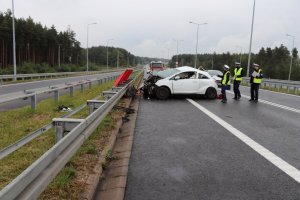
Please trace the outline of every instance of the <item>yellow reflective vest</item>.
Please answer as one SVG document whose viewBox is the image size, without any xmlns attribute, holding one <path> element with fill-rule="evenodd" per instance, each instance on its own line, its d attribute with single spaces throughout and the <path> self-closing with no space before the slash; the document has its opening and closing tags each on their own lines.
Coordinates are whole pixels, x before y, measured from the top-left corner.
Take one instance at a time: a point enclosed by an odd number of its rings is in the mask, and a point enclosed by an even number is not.
<svg viewBox="0 0 300 200">
<path fill-rule="evenodd" d="M 254 83 L 261 84 L 262 80 L 262 78 L 258 78 L 254 77 L 253 82 Z M 260 74 L 262 71 L 260 68 L 257 73 Z"/>
<path fill-rule="evenodd" d="M 230 85 L 230 73 L 229 71 L 228 71 L 224 73 L 222 81 L 222 85 Z M 227 74 L 229 74 L 228 78 L 229 80 L 227 80 Z"/>
<path fill-rule="evenodd" d="M 238 81 L 242 81 L 242 77 L 238 77 L 236 76 L 241 76 L 241 73 L 243 69 L 241 67 L 239 68 L 235 68 L 234 71 L 234 80 Z"/>
</svg>

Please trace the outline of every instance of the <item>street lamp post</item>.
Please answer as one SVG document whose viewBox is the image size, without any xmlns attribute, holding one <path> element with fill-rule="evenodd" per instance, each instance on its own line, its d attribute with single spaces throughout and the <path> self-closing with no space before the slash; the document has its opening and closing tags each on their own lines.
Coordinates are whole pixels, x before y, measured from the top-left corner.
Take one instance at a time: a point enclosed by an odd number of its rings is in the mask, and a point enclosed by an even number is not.
<svg viewBox="0 0 300 200">
<path fill-rule="evenodd" d="M 107 42 L 107 47 L 106 45 L 107 53 L 107 72 L 108 70 L 108 43 L 110 40 L 114 40 L 112 39 L 108 39 Z"/>
<path fill-rule="evenodd" d="M 242 65 L 241 61 L 242 57 L 242 47 L 241 46 L 237 46 L 237 48 L 240 48 L 240 64 Z"/>
<path fill-rule="evenodd" d="M 173 39 L 177 44 L 176 48 L 177 50 L 177 54 L 176 63 L 176 67 L 178 67 L 178 46 L 179 42 L 182 42 L 184 40 L 177 40 Z"/>
<path fill-rule="evenodd" d="M 199 26 L 202 25 L 206 25 L 209 23 L 201 23 L 201 24 L 190 21 L 188 22 L 195 25 L 197 25 L 197 35 L 196 46 L 196 50 L 195 59 L 194 68 L 197 68 L 197 56 L 198 42 L 198 38 Z"/>
<path fill-rule="evenodd" d="M 253 32 L 254 16 L 255 10 L 255 0 L 254 0 L 253 9 L 252 20 L 251 31 L 250 40 L 249 51 L 248 60 L 247 71 L 247 75 L 245 76 L 249 77 L 249 70 L 250 66 L 251 54 L 252 38 Z"/>
<path fill-rule="evenodd" d="M 89 31 L 89 26 L 92 25 L 98 24 L 95 22 L 93 23 L 87 24 L 87 52 L 86 50 L 87 54 L 87 59 L 86 70 L 88 73 L 89 69 L 89 65 L 87 64 L 89 64 L 88 49 L 89 48 L 88 45 L 89 36 L 89 32 L 88 29 Z"/>
<path fill-rule="evenodd" d="M 60 71 L 60 50 L 61 44 L 59 44 L 58 47 L 58 65 Z"/>
<path fill-rule="evenodd" d="M 290 65 L 288 79 L 290 81 L 291 74 L 292 64 L 293 58 L 293 54 L 294 44 L 295 36 L 288 34 L 285 35 L 292 38 L 292 42 L 291 57 Z"/>
<path fill-rule="evenodd" d="M 15 34 L 15 29 L 14 16 L 15 18 L 14 13 L 14 1 L 12 0 L 12 20 L 13 36 L 13 56 L 14 72 L 14 81 L 16 81 L 17 70 L 16 67 L 16 49 Z"/>
<path fill-rule="evenodd" d="M 117 49 L 117 69 L 119 69 L 119 49 Z"/>
</svg>

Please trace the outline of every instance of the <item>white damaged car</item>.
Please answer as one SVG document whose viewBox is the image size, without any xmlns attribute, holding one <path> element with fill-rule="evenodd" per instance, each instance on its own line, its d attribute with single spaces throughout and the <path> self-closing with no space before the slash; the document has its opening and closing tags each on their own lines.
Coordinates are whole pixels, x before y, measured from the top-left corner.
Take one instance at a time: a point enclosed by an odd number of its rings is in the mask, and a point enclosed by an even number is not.
<svg viewBox="0 0 300 200">
<path fill-rule="evenodd" d="M 170 68 L 150 75 L 145 81 L 143 87 L 142 86 L 144 98 L 152 97 L 156 97 L 159 99 L 167 99 L 170 95 L 175 94 L 184 94 L 188 95 L 193 94 L 205 95 L 208 99 L 213 99 L 217 98 L 217 89 L 218 87 L 215 80 L 208 73 L 204 71 L 200 70 L 187 66 L 175 68 Z"/>
</svg>

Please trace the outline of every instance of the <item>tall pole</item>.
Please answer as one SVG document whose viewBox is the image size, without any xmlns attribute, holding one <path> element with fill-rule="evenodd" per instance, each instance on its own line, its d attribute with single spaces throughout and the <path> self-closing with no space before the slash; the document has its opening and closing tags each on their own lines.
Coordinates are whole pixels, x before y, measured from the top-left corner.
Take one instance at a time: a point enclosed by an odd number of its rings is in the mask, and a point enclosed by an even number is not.
<svg viewBox="0 0 300 200">
<path fill-rule="evenodd" d="M 212 54 L 212 69 L 213 71 L 214 61 L 214 54 Z"/>
<path fill-rule="evenodd" d="M 291 37 L 292 37 L 292 42 L 291 57 L 290 65 L 288 79 L 290 81 L 291 74 L 292 64 L 293 58 L 293 54 L 294 44 L 295 36 L 287 34 L 286 35 L 286 36 Z"/>
<path fill-rule="evenodd" d="M 117 48 L 117 69 L 119 69 L 119 50 Z"/>
<path fill-rule="evenodd" d="M 86 58 L 87 56 L 86 60 L 87 58 L 86 65 L 86 70 L 88 73 L 89 69 L 89 63 L 88 50 L 89 46 L 88 48 L 89 34 L 89 26 L 91 25 L 98 24 L 96 23 L 89 23 L 91 24 L 87 24 L 87 49 L 86 54 L 87 52 Z"/>
<path fill-rule="evenodd" d="M 241 46 L 237 46 L 237 48 L 240 48 L 240 59 L 239 63 L 242 65 L 241 61 L 242 57 L 242 47 Z"/>
<path fill-rule="evenodd" d="M 13 30 L 13 56 L 14 72 L 14 81 L 16 81 L 17 70 L 16 67 L 16 49 L 15 34 L 15 28 L 14 17 L 15 19 L 14 12 L 14 0 L 12 0 L 12 24 L 13 28 L 12 26 Z"/>
<path fill-rule="evenodd" d="M 251 31 L 250 40 L 249 51 L 248 60 L 247 71 L 247 75 L 245 76 L 249 77 L 249 70 L 250 66 L 251 54 L 252 38 L 253 32 L 254 16 L 255 10 L 255 0 L 254 0 L 253 11 L 252 20 Z"/>
<path fill-rule="evenodd" d="M 176 43 L 177 44 L 176 48 L 177 50 L 176 63 L 176 67 L 178 67 L 178 53 L 179 55 L 178 48 L 179 42 L 182 42 L 184 40 L 177 40 L 173 39 Z"/>
<path fill-rule="evenodd" d="M 107 49 L 107 72 L 108 70 L 108 44 L 110 40 L 114 40 L 112 39 L 108 39 L 107 42 L 106 51 Z"/>
<path fill-rule="evenodd" d="M 194 64 L 194 68 L 197 68 L 197 57 L 198 51 L 197 53 L 198 45 L 198 40 L 199 26 L 202 25 L 206 25 L 209 23 L 201 23 L 201 24 L 190 21 L 189 23 L 197 25 L 197 33 L 196 48 L 195 59 Z"/>
<path fill-rule="evenodd" d="M 59 44 L 58 49 L 58 66 L 60 70 L 60 50 L 61 44 Z"/>
</svg>

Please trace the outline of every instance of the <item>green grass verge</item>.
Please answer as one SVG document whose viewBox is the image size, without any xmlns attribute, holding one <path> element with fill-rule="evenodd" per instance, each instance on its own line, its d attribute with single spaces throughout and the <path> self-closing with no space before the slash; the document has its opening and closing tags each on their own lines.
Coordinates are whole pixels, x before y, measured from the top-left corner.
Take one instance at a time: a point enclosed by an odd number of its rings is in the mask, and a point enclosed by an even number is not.
<svg viewBox="0 0 300 200">
<path fill-rule="evenodd" d="M 36 111 L 32 109 L 28 106 L 22 108 L 6 111 L 0 112 L 1 117 L 0 122 L 0 133 L 1 137 L 0 144 L 0 149 L 1 149 L 15 142 L 30 133 L 46 124 L 50 123 L 53 118 L 62 116 L 67 113 L 63 113 L 58 111 L 57 110 L 58 105 L 64 105 L 73 108 L 75 108 L 83 104 L 88 100 L 100 95 L 101 91 L 106 90 L 111 88 L 113 82 L 111 82 L 98 86 L 93 86 L 92 89 L 85 89 L 83 93 L 79 91 L 75 91 L 74 98 L 68 95 L 64 95 L 59 98 L 59 102 L 56 102 L 52 99 L 48 99 L 38 103 Z"/>
<path fill-rule="evenodd" d="M 0 122 L 0 133 L 1 137 L 0 144 L 0 148 L 3 148 L 15 142 L 35 130 L 51 122 L 53 117 L 60 117 L 66 113 L 56 111 L 58 105 L 62 105 L 70 106 L 74 108 L 86 102 L 86 100 L 94 98 L 100 94 L 104 90 L 110 89 L 113 83 L 113 81 L 99 86 L 94 86 L 89 90 L 86 89 L 83 93 L 76 91 L 74 97 L 67 95 L 61 96 L 59 102 L 55 104 L 54 100 L 50 99 L 45 100 L 39 103 L 36 110 L 32 110 L 30 107 L 26 107 L 8 111 L 0 112 L 1 117 Z M 0 190 L 25 169 L 45 152 L 52 147 L 55 141 L 55 134 L 53 129 L 51 129 L 6 157 L 0 160 Z M 84 109 L 76 115 L 78 118 L 87 116 L 87 109 Z"/>
<path fill-rule="evenodd" d="M 116 121 L 113 116 L 115 114 L 120 111 L 113 111 L 108 115 L 104 119 L 88 139 L 84 143 L 76 153 L 70 160 L 62 170 L 55 178 L 50 184 L 45 191 L 41 194 L 39 198 L 40 200 L 53 199 L 79 199 L 85 188 L 85 180 L 84 173 L 82 173 L 82 170 L 87 168 L 88 170 L 92 171 L 94 166 L 95 166 L 101 152 L 104 148 L 106 142 L 110 136 L 111 132 L 115 127 Z M 81 179 L 80 176 L 84 176 Z"/>
</svg>

